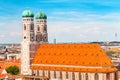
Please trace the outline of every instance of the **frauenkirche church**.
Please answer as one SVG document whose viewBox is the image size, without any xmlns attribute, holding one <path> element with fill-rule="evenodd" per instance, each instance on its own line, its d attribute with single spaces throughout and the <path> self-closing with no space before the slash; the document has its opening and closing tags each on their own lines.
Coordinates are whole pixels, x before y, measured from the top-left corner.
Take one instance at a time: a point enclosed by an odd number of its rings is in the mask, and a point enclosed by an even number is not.
<svg viewBox="0 0 120 80">
<path fill-rule="evenodd" d="M 47 18 L 46 14 L 42 12 L 38 12 L 35 18 L 35 24 L 34 21 L 34 15 L 32 11 L 30 10 L 24 10 L 22 14 L 22 33 L 21 52 L 21 74 L 24 75 L 31 75 L 47 77 L 51 80 L 116 80 L 116 73 L 117 69 L 114 67 L 113 63 L 103 50 L 101 48 L 98 44 L 87 44 L 79 43 L 74 44 L 70 43 L 62 44 L 49 44 L 48 42 L 47 23 Z"/>
</svg>

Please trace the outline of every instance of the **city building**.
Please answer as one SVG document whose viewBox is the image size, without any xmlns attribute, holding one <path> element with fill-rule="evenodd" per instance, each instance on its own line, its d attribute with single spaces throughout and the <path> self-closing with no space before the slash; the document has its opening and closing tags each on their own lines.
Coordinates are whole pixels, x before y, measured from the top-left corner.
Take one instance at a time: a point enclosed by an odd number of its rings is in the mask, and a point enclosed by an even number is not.
<svg viewBox="0 0 120 80">
<path fill-rule="evenodd" d="M 33 61 L 31 68 L 33 72 L 36 76 L 46 76 L 50 78 L 50 80 L 56 80 L 54 79 L 63 80 L 116 80 L 117 76 L 117 72 L 116 74 L 117 69 L 114 66 L 114 65 L 110 59 L 101 48 L 98 44 L 41 44 L 38 49 Z"/>
<path fill-rule="evenodd" d="M 42 12 L 38 12 L 36 17 L 35 20 L 36 24 L 34 24 L 34 15 L 32 11 L 30 10 L 25 10 L 22 14 L 22 35 L 21 50 L 21 74 L 24 75 L 31 75 L 32 73 L 30 69 L 30 65 L 35 54 L 38 46 L 41 43 L 48 43 L 47 28 L 47 19 L 46 21 L 47 17 L 46 14 Z"/>
<path fill-rule="evenodd" d="M 35 25 L 34 22 L 34 15 L 32 11 L 30 10 L 24 10 L 22 14 L 22 33 L 21 52 L 21 75 L 28 76 L 28 75 L 48 77 L 51 80 L 60 80 L 58 79 L 67 80 L 116 80 L 117 73 L 116 72 L 117 70 L 110 59 L 101 48 L 98 44 L 50 44 L 48 43 L 47 24 L 47 18 L 46 14 L 42 12 L 38 12 L 35 18 Z"/>
</svg>

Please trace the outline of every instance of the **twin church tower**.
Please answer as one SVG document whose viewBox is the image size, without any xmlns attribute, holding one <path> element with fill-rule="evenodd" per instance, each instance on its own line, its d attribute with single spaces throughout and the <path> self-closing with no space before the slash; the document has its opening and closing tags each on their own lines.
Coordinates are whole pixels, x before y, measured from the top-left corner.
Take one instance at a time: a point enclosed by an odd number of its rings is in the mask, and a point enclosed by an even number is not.
<svg viewBox="0 0 120 80">
<path fill-rule="evenodd" d="M 32 72 L 31 72 L 30 68 L 31 62 L 35 54 L 39 44 L 44 43 L 48 43 L 48 39 L 47 26 L 47 18 L 46 14 L 42 12 L 38 12 L 35 18 L 35 25 L 34 22 L 34 13 L 30 10 L 25 10 L 24 12 L 23 10 L 22 17 L 22 35 L 21 50 L 21 74 L 24 75 L 31 75 Z"/>
</svg>

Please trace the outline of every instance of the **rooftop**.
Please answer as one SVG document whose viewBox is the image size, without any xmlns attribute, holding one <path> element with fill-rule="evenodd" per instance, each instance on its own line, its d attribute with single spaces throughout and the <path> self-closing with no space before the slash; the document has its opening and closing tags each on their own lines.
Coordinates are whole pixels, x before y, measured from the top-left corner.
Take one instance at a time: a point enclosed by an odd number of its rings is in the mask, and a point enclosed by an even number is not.
<svg viewBox="0 0 120 80">
<path fill-rule="evenodd" d="M 38 49 L 33 61 L 33 63 L 31 67 L 32 69 L 36 69 L 51 70 L 57 70 L 74 71 L 72 70 L 77 71 L 82 71 L 99 72 L 103 72 L 107 71 L 108 72 L 116 71 L 116 68 L 113 67 L 113 64 L 111 60 L 110 59 L 106 54 L 101 48 L 98 44 L 41 44 Z"/>
</svg>

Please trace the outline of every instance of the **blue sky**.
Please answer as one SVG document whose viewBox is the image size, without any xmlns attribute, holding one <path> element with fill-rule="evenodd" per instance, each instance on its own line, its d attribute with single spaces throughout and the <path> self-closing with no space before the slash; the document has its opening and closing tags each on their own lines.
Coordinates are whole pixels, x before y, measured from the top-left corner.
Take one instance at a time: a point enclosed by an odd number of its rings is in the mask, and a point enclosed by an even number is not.
<svg viewBox="0 0 120 80">
<path fill-rule="evenodd" d="M 0 0 L 0 43 L 20 43 L 21 41 L 22 19 L 21 15 L 24 10 L 26 9 L 30 9 L 34 12 L 35 16 L 37 12 L 42 11 L 46 13 L 48 18 L 48 30 L 49 42 L 51 42 L 52 43 L 54 38 L 56 38 L 57 42 L 82 42 L 101 41 L 113 41 L 115 40 L 120 41 L 120 1 L 118 0 Z M 115 37 L 115 34 L 117 34 L 117 37 Z"/>
</svg>

